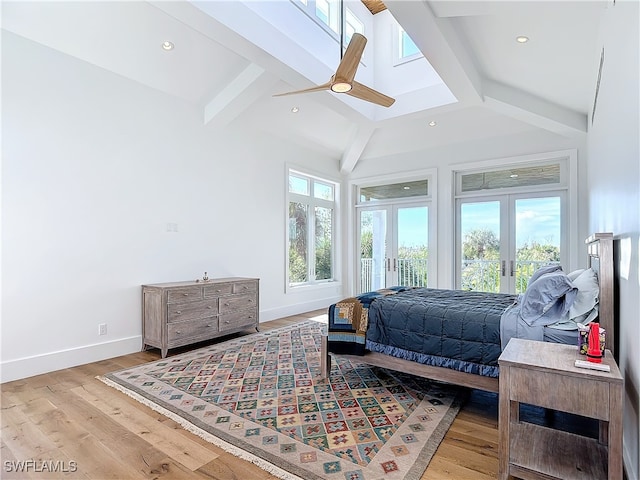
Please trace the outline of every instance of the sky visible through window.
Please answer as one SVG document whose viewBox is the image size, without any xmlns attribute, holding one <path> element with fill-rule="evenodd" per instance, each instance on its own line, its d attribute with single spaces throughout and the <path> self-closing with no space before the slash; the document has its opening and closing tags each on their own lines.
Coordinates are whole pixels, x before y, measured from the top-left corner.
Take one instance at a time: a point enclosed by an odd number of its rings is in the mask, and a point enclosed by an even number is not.
<svg viewBox="0 0 640 480">
<path fill-rule="evenodd" d="M 517 248 L 521 247 L 526 243 L 530 244 L 534 242 L 544 244 L 548 243 L 559 248 L 560 244 L 560 199 L 556 197 L 543 198 L 521 199 L 517 201 L 516 214 Z M 489 229 L 495 233 L 498 239 L 500 230 L 499 219 L 499 202 L 479 202 L 465 205 L 465 213 L 462 235 L 463 239 L 465 234 L 475 229 Z M 423 211 L 419 209 L 407 209 L 403 212 L 402 223 L 402 241 L 404 247 L 413 247 L 426 245 L 428 241 L 425 237 L 426 227 L 426 219 Z"/>
</svg>

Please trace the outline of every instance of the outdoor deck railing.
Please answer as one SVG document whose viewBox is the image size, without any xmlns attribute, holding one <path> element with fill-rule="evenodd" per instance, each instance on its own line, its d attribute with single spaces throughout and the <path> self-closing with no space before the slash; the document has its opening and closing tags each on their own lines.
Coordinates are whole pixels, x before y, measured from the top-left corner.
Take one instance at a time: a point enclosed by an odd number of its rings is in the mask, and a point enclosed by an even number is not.
<svg viewBox="0 0 640 480">
<path fill-rule="evenodd" d="M 462 289 L 469 290 L 499 292 L 500 268 L 500 260 L 464 260 L 462 268 Z M 398 273 L 398 285 L 405 285 L 422 287 L 427 286 L 427 265 L 428 259 L 398 259 L 397 265 Z M 542 266 L 560 262 L 522 260 L 515 263 L 516 287 L 516 292 L 521 293 L 525 291 L 528 284 L 528 280 L 535 271 Z M 374 287 L 373 277 L 374 271 L 374 263 L 372 258 L 361 258 L 361 292 L 370 291 L 380 287 Z M 384 276 L 384 265 L 380 265 L 380 276 Z"/>
</svg>

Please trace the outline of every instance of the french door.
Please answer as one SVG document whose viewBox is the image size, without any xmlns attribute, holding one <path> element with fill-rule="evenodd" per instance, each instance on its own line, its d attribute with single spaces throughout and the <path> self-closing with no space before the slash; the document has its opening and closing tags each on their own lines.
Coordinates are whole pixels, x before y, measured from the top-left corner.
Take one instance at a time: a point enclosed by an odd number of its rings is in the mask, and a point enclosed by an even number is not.
<svg viewBox="0 0 640 480">
<path fill-rule="evenodd" d="M 537 268 L 544 265 L 565 263 L 566 251 L 566 233 L 565 192 L 553 192 L 470 197 L 457 199 L 456 260 L 457 266 L 456 285 L 459 289 L 508 293 L 523 293 L 530 277 Z"/>
<path fill-rule="evenodd" d="M 396 285 L 427 286 L 428 268 L 429 210 L 425 203 L 404 203 L 358 208 L 358 241 L 359 245 L 358 264 L 358 293 L 385 288 Z"/>
</svg>

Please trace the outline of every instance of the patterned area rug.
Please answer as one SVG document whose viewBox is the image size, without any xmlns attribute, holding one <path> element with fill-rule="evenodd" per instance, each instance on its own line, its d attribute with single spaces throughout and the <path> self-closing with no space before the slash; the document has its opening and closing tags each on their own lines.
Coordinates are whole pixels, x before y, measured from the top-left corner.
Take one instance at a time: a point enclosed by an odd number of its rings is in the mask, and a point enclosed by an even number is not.
<svg viewBox="0 0 640 480">
<path fill-rule="evenodd" d="M 291 326 L 245 336 L 101 377 L 103 381 L 177 421 L 184 427 L 235 455 L 253 462 L 276 476 L 286 479 L 393 480 L 420 478 L 459 410 L 464 389 L 334 357 L 329 382 L 319 380 L 321 335 L 326 332 L 326 325 L 311 320 Z"/>
</svg>

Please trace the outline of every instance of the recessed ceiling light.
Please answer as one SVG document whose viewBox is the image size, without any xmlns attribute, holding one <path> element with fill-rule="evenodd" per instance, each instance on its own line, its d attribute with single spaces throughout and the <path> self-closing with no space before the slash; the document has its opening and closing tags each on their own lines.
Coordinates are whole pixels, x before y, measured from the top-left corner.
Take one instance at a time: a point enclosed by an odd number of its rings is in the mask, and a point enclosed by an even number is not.
<svg viewBox="0 0 640 480">
<path fill-rule="evenodd" d="M 174 44 L 173 43 L 169 41 L 166 41 L 162 43 L 162 47 L 165 51 L 169 51 L 173 49 L 174 48 Z"/>
<path fill-rule="evenodd" d="M 512 174 L 511 173 L 510 178 L 518 178 L 518 174 Z"/>
<path fill-rule="evenodd" d="M 529 40 L 530 39 L 526 36 L 522 35 L 516 37 L 516 41 L 519 43 L 527 43 Z"/>
<path fill-rule="evenodd" d="M 410 190 L 410 186 L 404 186 L 403 189 L 406 190 Z"/>
<path fill-rule="evenodd" d="M 437 124 L 437 122 L 433 121 L 431 121 L 427 124 L 431 127 L 435 127 Z"/>
<path fill-rule="evenodd" d="M 293 113 L 297 113 L 299 112 L 299 108 L 296 106 L 295 106 L 291 108 L 291 112 Z"/>
</svg>

